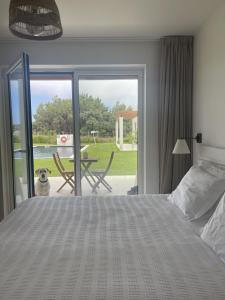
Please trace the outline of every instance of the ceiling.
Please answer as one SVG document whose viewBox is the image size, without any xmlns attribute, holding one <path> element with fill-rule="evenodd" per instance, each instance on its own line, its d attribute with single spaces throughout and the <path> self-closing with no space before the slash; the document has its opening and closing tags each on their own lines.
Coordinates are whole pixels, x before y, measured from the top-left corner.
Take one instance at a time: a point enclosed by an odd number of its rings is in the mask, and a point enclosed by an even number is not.
<svg viewBox="0 0 225 300">
<path fill-rule="evenodd" d="M 128 38 L 156 38 L 166 35 L 189 34 L 194 34 L 202 24 L 218 5 L 225 0 L 109 0 L 56 0 L 60 11 L 62 23 L 64 31 L 64 37 L 79 38 L 87 37 Z M 10 39 L 14 38 L 8 30 L 8 9 L 10 0 L 1 0 L 0 5 L 0 39 Z"/>
</svg>

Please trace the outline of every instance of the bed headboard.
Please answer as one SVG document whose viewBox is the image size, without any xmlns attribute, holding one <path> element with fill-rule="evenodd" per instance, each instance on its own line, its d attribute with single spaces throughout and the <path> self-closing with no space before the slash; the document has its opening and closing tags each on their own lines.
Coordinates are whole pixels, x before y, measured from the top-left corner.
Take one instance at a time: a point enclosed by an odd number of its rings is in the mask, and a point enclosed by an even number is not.
<svg viewBox="0 0 225 300">
<path fill-rule="evenodd" d="M 203 159 L 217 163 L 224 164 L 225 166 L 225 148 L 222 148 L 211 146 L 206 145 L 202 144 L 198 144 L 198 159 Z"/>
</svg>

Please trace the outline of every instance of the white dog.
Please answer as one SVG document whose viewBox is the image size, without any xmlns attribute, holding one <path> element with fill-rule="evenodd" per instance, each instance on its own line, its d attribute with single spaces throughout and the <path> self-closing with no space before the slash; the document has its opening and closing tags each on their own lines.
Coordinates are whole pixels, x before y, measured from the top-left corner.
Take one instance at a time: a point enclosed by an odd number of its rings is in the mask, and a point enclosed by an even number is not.
<svg viewBox="0 0 225 300">
<path fill-rule="evenodd" d="M 39 196 L 48 196 L 50 191 L 50 184 L 48 178 L 48 174 L 52 173 L 51 172 L 49 169 L 45 168 L 40 168 L 35 171 L 35 174 L 38 175 L 38 179 L 37 179 L 35 187 L 36 195 Z"/>
</svg>

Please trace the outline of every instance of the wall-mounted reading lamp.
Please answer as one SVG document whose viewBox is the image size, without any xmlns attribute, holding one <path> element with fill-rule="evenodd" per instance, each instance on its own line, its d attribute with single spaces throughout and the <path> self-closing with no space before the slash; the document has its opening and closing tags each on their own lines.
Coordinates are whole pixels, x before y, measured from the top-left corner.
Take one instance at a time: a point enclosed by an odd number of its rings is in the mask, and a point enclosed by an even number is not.
<svg viewBox="0 0 225 300">
<path fill-rule="evenodd" d="M 177 154 L 182 154 L 182 155 L 186 154 L 190 154 L 191 153 L 186 141 L 186 139 L 188 140 L 193 139 L 191 140 L 196 140 L 197 143 L 202 143 L 202 135 L 203 134 L 199 133 L 195 136 L 197 137 L 191 138 L 187 138 L 177 139 L 177 141 L 173 150 L 172 154 L 179 155 Z"/>
</svg>

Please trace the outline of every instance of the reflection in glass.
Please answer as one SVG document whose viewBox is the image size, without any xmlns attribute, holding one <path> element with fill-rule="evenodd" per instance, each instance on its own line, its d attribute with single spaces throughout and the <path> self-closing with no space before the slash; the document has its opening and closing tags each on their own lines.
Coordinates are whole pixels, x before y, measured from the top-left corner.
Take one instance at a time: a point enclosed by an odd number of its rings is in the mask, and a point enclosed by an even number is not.
<svg viewBox="0 0 225 300">
<path fill-rule="evenodd" d="M 28 194 L 27 167 L 27 161 L 26 140 L 25 117 L 25 113 L 24 104 L 25 100 L 24 91 L 24 86 L 23 69 L 22 64 L 19 64 L 15 70 L 9 74 L 9 80 L 10 95 L 11 105 L 11 120 L 12 128 L 13 158 L 14 174 L 15 192 L 16 202 L 17 204 L 28 198 Z"/>
</svg>

